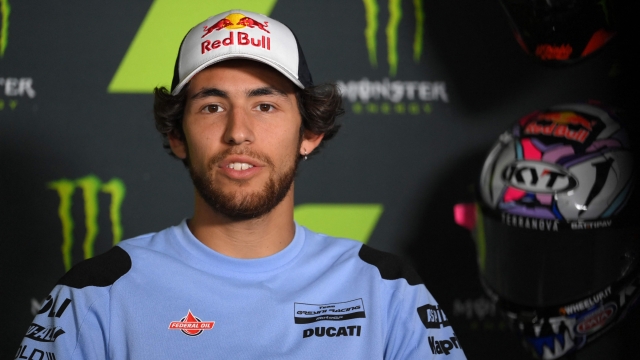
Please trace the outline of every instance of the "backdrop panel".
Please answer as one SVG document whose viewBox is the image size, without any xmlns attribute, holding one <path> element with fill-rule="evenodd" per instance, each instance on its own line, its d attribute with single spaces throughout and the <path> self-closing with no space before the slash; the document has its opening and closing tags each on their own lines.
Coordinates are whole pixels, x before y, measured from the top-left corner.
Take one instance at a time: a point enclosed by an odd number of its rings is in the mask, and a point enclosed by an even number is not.
<svg viewBox="0 0 640 360">
<path fill-rule="evenodd" d="M 288 0 L 256 1 L 220 0 L 68 1 L 0 0 L 0 246 L 0 292 L 8 325 L 0 329 L 0 358 L 14 357 L 19 344 L 41 302 L 66 269 L 85 258 L 100 254 L 121 240 L 176 224 L 191 215 L 193 191 L 183 165 L 166 154 L 152 122 L 152 87 L 169 84 L 179 41 L 190 26 L 222 10 L 238 7 L 267 13 L 293 28 L 301 43 L 316 83 L 335 82 L 342 87 L 346 111 L 340 133 L 319 154 L 301 165 L 296 181 L 296 220 L 318 231 L 353 237 L 379 249 L 396 253 L 411 261 L 447 314 L 469 358 L 528 358 L 480 289 L 473 244 L 467 232 L 453 224 L 452 204 L 468 199 L 482 161 L 492 142 L 509 124 L 529 112 L 556 104 L 594 99 L 633 110 L 636 60 L 626 49 L 624 38 L 590 59 L 570 67 L 550 68 L 533 61 L 519 49 L 498 1 L 392 0 Z"/>
</svg>

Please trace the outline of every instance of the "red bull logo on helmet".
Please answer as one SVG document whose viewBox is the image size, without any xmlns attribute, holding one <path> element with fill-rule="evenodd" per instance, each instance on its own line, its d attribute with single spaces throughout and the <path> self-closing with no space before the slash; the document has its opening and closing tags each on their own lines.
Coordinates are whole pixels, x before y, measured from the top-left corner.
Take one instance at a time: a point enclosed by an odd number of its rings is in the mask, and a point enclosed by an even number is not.
<svg viewBox="0 0 640 360">
<path fill-rule="evenodd" d="M 536 116 L 531 118 L 529 122 L 524 127 L 523 131 L 525 135 L 542 135 L 563 138 L 581 143 L 583 143 L 591 133 L 596 122 L 589 120 L 574 112 L 567 111 L 561 112 L 548 112 L 540 113 Z"/>
<path fill-rule="evenodd" d="M 240 13 L 233 13 L 211 25 L 206 25 L 202 28 L 204 33 L 200 38 L 204 38 L 217 31 L 225 30 L 233 30 L 247 28 L 253 29 L 256 28 L 270 34 L 267 21 L 261 22 Z M 246 32 L 238 32 L 230 31 L 229 37 L 219 40 L 206 40 L 201 43 L 202 55 L 207 52 L 224 46 L 228 46 L 236 44 L 242 46 L 247 45 L 264 48 L 270 51 L 270 39 L 268 36 L 252 37 Z"/>
<path fill-rule="evenodd" d="M 569 44 L 557 45 L 545 44 L 541 44 L 536 47 L 535 55 L 542 60 L 568 60 L 573 52 L 573 48 Z"/>
</svg>

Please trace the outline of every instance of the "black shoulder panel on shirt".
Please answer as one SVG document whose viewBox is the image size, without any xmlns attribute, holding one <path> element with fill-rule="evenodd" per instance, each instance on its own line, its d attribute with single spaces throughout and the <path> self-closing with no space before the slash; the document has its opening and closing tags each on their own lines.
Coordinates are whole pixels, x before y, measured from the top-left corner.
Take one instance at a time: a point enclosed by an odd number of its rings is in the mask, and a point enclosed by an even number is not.
<svg viewBox="0 0 640 360">
<path fill-rule="evenodd" d="M 83 288 L 89 286 L 94 286 L 103 287 L 112 285 L 117 280 L 131 269 L 131 259 L 128 253 L 118 246 L 115 246 L 105 253 L 90 259 L 85 260 L 77 264 L 58 281 L 58 284 L 76 288 Z"/>
<path fill-rule="evenodd" d="M 424 283 L 413 267 L 395 255 L 375 249 L 363 244 L 359 252 L 359 257 L 364 261 L 378 268 L 382 278 L 388 280 L 395 280 L 403 278 L 411 285 L 416 285 Z"/>
</svg>

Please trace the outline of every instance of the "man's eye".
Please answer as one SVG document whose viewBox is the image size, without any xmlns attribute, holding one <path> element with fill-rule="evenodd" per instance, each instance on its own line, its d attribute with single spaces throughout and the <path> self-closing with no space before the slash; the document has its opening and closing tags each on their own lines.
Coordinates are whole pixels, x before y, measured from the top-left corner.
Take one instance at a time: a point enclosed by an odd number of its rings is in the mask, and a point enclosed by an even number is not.
<svg viewBox="0 0 640 360">
<path fill-rule="evenodd" d="M 274 107 L 272 105 L 268 104 L 260 104 L 259 106 L 259 110 L 263 112 L 267 112 L 271 111 Z"/>
<path fill-rule="evenodd" d="M 203 112 L 208 113 L 214 113 L 218 112 L 222 110 L 220 106 L 219 105 L 215 105 L 211 104 L 213 105 L 208 105 L 203 108 Z"/>
</svg>

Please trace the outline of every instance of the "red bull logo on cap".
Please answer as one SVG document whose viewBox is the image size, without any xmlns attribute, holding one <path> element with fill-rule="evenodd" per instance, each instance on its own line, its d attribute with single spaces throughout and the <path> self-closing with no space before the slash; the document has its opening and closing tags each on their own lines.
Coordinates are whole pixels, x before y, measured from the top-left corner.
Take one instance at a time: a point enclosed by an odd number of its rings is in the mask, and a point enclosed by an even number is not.
<svg viewBox="0 0 640 360">
<path fill-rule="evenodd" d="M 200 38 L 205 38 L 214 32 L 224 29 L 230 30 L 241 29 L 247 27 L 252 29 L 257 28 L 265 32 L 270 34 L 268 28 L 268 21 L 260 22 L 241 13 L 233 13 L 211 25 L 205 25 L 203 29 L 204 34 Z M 201 43 L 202 54 L 221 47 L 221 46 L 240 45 L 249 45 L 264 48 L 270 51 L 270 38 L 264 35 L 259 38 L 255 37 L 251 37 L 248 33 L 242 32 L 235 32 L 231 31 L 228 37 L 221 40 L 213 40 L 215 41 L 206 40 Z"/>
<path fill-rule="evenodd" d="M 525 135 L 543 135 L 564 138 L 581 143 L 583 143 L 592 131 L 597 122 L 589 120 L 574 112 L 568 111 L 562 112 L 543 112 L 532 118 L 525 126 L 523 131 Z"/>
<path fill-rule="evenodd" d="M 246 27 L 253 28 L 257 28 L 266 32 L 266 33 L 270 33 L 270 31 L 266 29 L 268 26 L 268 22 L 266 21 L 263 23 L 239 13 L 233 13 L 222 19 L 210 26 L 204 25 L 204 34 L 200 37 L 204 38 L 214 31 L 218 31 L 224 29 L 232 30 L 235 29 L 240 29 Z"/>
</svg>

